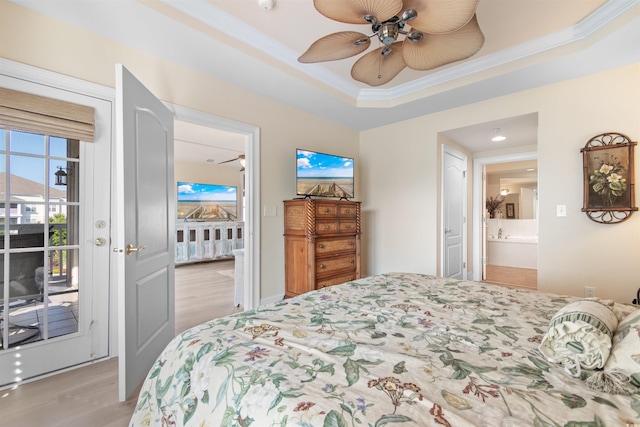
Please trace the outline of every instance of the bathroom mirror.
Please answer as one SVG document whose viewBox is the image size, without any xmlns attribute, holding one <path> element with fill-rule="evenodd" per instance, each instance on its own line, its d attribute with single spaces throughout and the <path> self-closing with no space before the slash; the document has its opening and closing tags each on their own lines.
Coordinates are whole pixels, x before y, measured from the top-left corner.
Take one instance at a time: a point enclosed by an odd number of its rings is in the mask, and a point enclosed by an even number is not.
<svg viewBox="0 0 640 427">
<path fill-rule="evenodd" d="M 496 216 L 502 219 L 538 219 L 538 197 L 537 164 L 536 160 L 529 161 L 514 162 L 492 165 L 488 165 L 486 172 L 486 195 L 495 197 L 499 195 L 503 201 Z"/>
</svg>

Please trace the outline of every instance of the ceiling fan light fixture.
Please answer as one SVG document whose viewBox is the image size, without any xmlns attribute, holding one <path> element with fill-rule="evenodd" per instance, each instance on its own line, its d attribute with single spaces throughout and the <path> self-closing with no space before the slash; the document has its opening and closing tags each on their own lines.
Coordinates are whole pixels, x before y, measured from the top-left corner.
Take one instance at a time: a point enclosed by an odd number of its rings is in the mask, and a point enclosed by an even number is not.
<svg viewBox="0 0 640 427">
<path fill-rule="evenodd" d="M 399 34 L 399 30 L 397 22 L 383 22 L 378 32 L 378 37 L 381 42 L 386 45 L 389 45 L 395 42 Z"/>
<path fill-rule="evenodd" d="M 412 31 L 412 32 L 407 34 L 407 39 L 413 42 L 418 42 L 422 39 L 424 35 L 422 32 L 416 31 Z"/>
<path fill-rule="evenodd" d="M 416 18 L 417 17 L 417 13 L 415 9 L 411 9 L 411 8 L 404 11 L 401 17 L 402 19 L 402 21 L 407 22 L 412 20 Z"/>
</svg>

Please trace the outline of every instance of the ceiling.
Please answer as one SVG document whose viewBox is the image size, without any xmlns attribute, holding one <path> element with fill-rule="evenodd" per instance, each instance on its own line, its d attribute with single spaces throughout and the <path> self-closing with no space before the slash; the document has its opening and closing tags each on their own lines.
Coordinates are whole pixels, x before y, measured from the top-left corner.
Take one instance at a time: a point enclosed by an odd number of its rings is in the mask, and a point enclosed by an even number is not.
<svg viewBox="0 0 640 427">
<path fill-rule="evenodd" d="M 321 64 L 301 64 L 296 59 L 317 39 L 332 32 L 352 30 L 370 34 L 370 26 L 338 23 L 322 16 L 314 9 L 312 0 L 275 0 L 275 6 L 268 10 L 261 8 L 258 0 L 99 0 L 91 1 L 69 0 L 11 0 L 15 3 L 191 68 L 356 130 L 364 130 L 559 81 L 640 61 L 640 0 L 480 0 L 477 10 L 478 23 L 485 36 L 485 44 L 477 54 L 468 59 L 430 71 L 403 70 L 394 80 L 380 87 L 369 87 L 350 78 L 350 67 L 360 56 Z M 538 119 L 533 117 L 516 117 L 478 127 L 447 132 L 448 137 L 473 151 L 495 149 L 484 136 L 498 127 L 511 134 L 512 144 L 532 144 Z M 222 134 L 192 136 L 197 127 L 189 133 L 197 146 L 214 138 L 224 150 L 200 156 L 225 161 L 230 151 L 237 150 L 237 141 L 226 144 Z M 186 140 L 177 129 L 177 139 Z"/>
</svg>

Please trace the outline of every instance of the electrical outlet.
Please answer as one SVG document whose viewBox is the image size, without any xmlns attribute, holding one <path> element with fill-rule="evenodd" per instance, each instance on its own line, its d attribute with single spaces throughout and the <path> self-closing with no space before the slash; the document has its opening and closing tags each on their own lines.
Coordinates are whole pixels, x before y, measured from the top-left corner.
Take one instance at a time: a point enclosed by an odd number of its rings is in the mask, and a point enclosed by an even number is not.
<svg viewBox="0 0 640 427">
<path fill-rule="evenodd" d="M 263 214 L 265 217 L 268 216 L 277 216 L 277 211 L 276 206 L 272 205 L 265 205 L 263 209 Z"/>
<path fill-rule="evenodd" d="M 594 287 L 584 287 L 584 297 L 587 298 L 595 297 L 596 295 L 596 288 Z"/>
</svg>

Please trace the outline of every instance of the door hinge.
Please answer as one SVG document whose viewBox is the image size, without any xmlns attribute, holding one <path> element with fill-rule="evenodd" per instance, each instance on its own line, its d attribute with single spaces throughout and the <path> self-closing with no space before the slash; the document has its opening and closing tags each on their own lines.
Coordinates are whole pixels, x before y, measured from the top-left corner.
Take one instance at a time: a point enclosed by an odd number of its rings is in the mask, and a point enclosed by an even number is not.
<svg viewBox="0 0 640 427">
<path fill-rule="evenodd" d="M 467 171 L 465 169 L 463 172 L 463 178 L 466 178 Z"/>
<path fill-rule="evenodd" d="M 487 263 L 487 259 L 488 258 L 485 257 L 481 258 L 481 261 L 482 265 L 486 265 Z"/>
<path fill-rule="evenodd" d="M 463 262 L 463 268 L 466 269 L 466 262 Z"/>
</svg>

